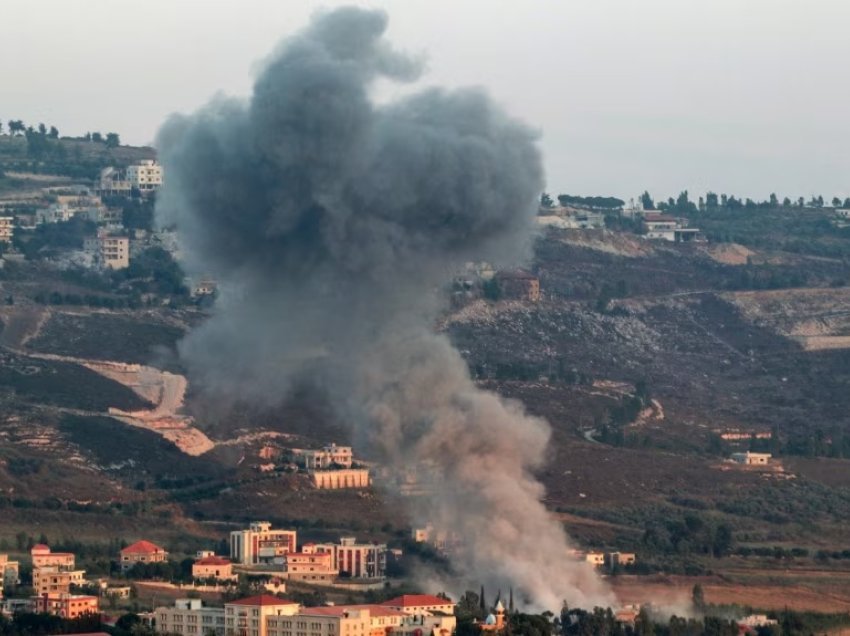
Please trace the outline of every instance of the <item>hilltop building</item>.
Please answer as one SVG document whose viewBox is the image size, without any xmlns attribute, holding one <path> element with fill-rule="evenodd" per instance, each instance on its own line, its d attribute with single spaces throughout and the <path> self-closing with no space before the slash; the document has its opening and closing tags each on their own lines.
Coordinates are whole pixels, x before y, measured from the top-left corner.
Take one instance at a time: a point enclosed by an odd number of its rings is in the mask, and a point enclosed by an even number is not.
<svg viewBox="0 0 850 636">
<path fill-rule="evenodd" d="M 502 298 L 538 302 L 540 299 L 540 285 L 538 277 L 528 272 L 521 270 L 516 270 L 512 271 L 499 271 L 495 276 Z"/>
<path fill-rule="evenodd" d="M 234 562 L 244 565 L 283 564 L 285 554 L 296 551 L 296 530 L 272 530 L 270 522 L 252 522 L 247 530 L 234 531 L 230 533 L 230 555 Z"/>
<path fill-rule="evenodd" d="M 167 561 L 169 553 L 159 546 L 151 542 L 145 540 L 141 540 L 121 550 L 119 556 L 121 571 L 125 572 L 131 569 L 138 563 L 146 564 L 155 563 L 161 563 Z"/>
<path fill-rule="evenodd" d="M 646 238 L 651 239 L 664 240 L 672 242 L 687 242 L 698 240 L 700 236 L 700 230 L 696 228 L 692 228 L 688 227 L 688 219 L 681 217 L 675 217 L 655 212 L 645 212 L 643 216 L 642 225 Z"/>
<path fill-rule="evenodd" d="M 314 486 L 319 489 L 365 488 L 371 484 L 369 470 L 364 467 L 355 467 L 352 449 L 350 446 L 341 446 L 331 443 L 317 450 L 313 449 L 292 449 L 291 454 L 294 462 L 305 469 L 309 473 Z"/>
<path fill-rule="evenodd" d="M 761 453 L 751 452 L 747 452 L 733 453 L 731 456 L 732 461 L 739 464 L 751 466 L 763 466 L 768 465 L 772 455 L 769 453 Z"/>
</svg>

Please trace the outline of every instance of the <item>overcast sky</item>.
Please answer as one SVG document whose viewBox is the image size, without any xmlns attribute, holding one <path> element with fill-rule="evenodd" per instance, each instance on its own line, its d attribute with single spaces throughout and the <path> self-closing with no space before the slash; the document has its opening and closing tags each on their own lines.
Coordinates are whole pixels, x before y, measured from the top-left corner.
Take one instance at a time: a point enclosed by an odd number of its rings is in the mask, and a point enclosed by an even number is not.
<svg viewBox="0 0 850 636">
<path fill-rule="evenodd" d="M 400 48 L 427 55 L 429 70 L 421 85 L 483 85 L 510 111 L 541 131 L 549 191 L 556 193 L 617 195 L 627 200 L 647 188 L 657 197 L 672 195 L 685 188 L 695 195 L 708 189 L 764 199 L 773 190 L 781 196 L 850 196 L 850 36 L 850 0 L 398 0 L 344 3 L 384 7 L 390 14 L 389 38 Z M 257 64 L 281 38 L 303 26 L 316 9 L 343 3 L 300 0 L 143 0 L 5 0 L 0 7 L 0 119 L 55 124 L 62 134 L 78 135 L 88 130 L 117 131 L 128 144 L 150 143 L 168 113 L 194 110 L 217 92 L 247 96 Z M 397 89 L 384 89 L 382 97 L 390 98 Z"/>
</svg>

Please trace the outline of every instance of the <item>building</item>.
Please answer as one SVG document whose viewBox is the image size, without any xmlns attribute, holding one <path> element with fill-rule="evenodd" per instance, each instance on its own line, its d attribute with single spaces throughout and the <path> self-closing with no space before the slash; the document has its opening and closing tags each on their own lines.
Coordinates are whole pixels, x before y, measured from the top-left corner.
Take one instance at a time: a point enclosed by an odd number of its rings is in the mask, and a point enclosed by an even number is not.
<svg viewBox="0 0 850 636">
<path fill-rule="evenodd" d="M 70 570 L 75 569 L 75 554 L 66 552 L 55 553 L 45 544 L 37 544 L 32 547 L 30 551 L 33 569 L 53 566 Z"/>
<path fill-rule="evenodd" d="M 63 594 L 49 594 L 33 597 L 33 603 L 34 611 L 38 613 L 50 613 L 66 619 L 73 619 L 88 614 L 99 614 L 99 602 L 97 596 Z"/>
<path fill-rule="evenodd" d="M 232 570 L 232 564 L 229 559 L 217 556 L 214 554 L 205 552 L 194 561 L 192 568 L 193 579 L 200 580 L 235 581 L 238 577 Z"/>
<path fill-rule="evenodd" d="M 318 552 L 326 552 L 331 554 L 333 558 L 332 562 L 333 566 L 342 576 L 360 579 L 380 579 L 385 578 L 387 553 L 387 544 L 357 544 L 355 537 L 343 537 L 338 544 L 327 543 L 323 544 L 317 544 L 312 548 Z"/>
<path fill-rule="evenodd" d="M 589 552 L 585 554 L 585 561 L 589 563 L 594 566 L 603 566 L 605 563 L 605 554 L 600 552 Z"/>
<path fill-rule="evenodd" d="M 351 468 L 353 464 L 353 454 L 351 446 L 340 446 L 332 443 L 317 450 L 311 449 L 296 449 L 293 451 L 294 461 L 309 471 L 314 470 L 323 470 L 341 468 Z"/>
<path fill-rule="evenodd" d="M 0 554 L 0 596 L 4 596 L 4 590 L 8 590 L 16 587 L 19 582 L 19 562 L 10 560 L 7 554 Z"/>
<path fill-rule="evenodd" d="M 33 588 L 35 593 L 40 596 L 45 594 L 54 595 L 71 593 L 71 586 L 79 586 L 85 584 L 85 570 L 70 569 L 60 566 L 53 565 L 33 568 L 32 576 Z"/>
<path fill-rule="evenodd" d="M 371 484 L 369 470 L 364 468 L 360 469 L 352 469 L 330 470 L 319 470 L 311 473 L 311 477 L 314 486 L 319 489 L 367 488 Z"/>
<path fill-rule="evenodd" d="M 403 625 L 405 617 L 402 613 L 377 605 L 346 605 L 303 608 L 295 616 L 275 619 L 269 619 L 268 636 L 299 636 L 299 634 L 308 634 L 312 636 L 386 636 L 394 633 Z"/>
<path fill-rule="evenodd" d="M 500 600 L 494 609 L 494 613 L 490 613 L 483 622 L 477 623 L 477 627 L 483 632 L 502 632 L 505 626 L 505 609 Z"/>
<path fill-rule="evenodd" d="M 279 620 L 275 617 L 288 616 L 293 616 L 299 611 L 300 607 L 298 603 L 268 595 L 260 595 L 231 602 L 225 604 L 225 636 L 267 636 L 270 619 Z"/>
<path fill-rule="evenodd" d="M 164 549 L 153 543 L 145 540 L 141 540 L 129 546 L 120 551 L 119 560 L 122 573 L 131 569 L 138 563 L 146 564 L 155 563 L 161 563 L 167 561 L 168 557 L 168 553 Z"/>
<path fill-rule="evenodd" d="M 305 544 L 300 552 L 293 552 L 285 555 L 285 568 L 289 579 L 312 582 L 330 583 L 334 581 L 338 575 L 338 571 L 333 566 L 333 555 L 329 552 L 317 552 L 314 544 Z"/>
<path fill-rule="evenodd" d="M 607 561 L 613 571 L 614 567 L 619 567 L 633 565 L 636 563 L 636 553 L 615 552 L 607 553 Z"/>
<path fill-rule="evenodd" d="M 95 189 L 99 195 L 114 196 L 129 196 L 132 187 L 124 172 L 114 167 L 106 167 L 101 170 L 98 183 Z"/>
<path fill-rule="evenodd" d="M 162 167 L 154 160 L 143 160 L 136 164 L 128 166 L 126 170 L 126 180 L 132 188 L 136 189 L 143 193 L 154 191 L 161 187 L 163 182 L 163 174 Z"/>
<path fill-rule="evenodd" d="M 249 529 L 230 532 L 230 554 L 233 561 L 240 564 L 245 565 L 282 564 L 287 553 L 296 551 L 296 530 L 272 530 L 270 522 L 255 522 L 250 524 Z"/>
<path fill-rule="evenodd" d="M 390 608 L 409 615 L 430 615 L 437 614 L 454 615 L 455 605 L 451 600 L 431 595 L 418 594 L 416 595 L 402 595 L 381 603 L 382 606 Z"/>
<path fill-rule="evenodd" d="M 129 237 L 112 235 L 101 228 L 95 237 L 84 238 L 84 252 L 90 256 L 94 265 L 99 268 L 112 269 L 123 269 L 129 266 L 130 248 Z"/>
<path fill-rule="evenodd" d="M 540 300 L 540 288 L 539 279 L 531 273 L 520 270 L 513 271 L 500 271 L 495 276 L 501 297 L 507 299 L 523 300 L 527 301 L 536 302 Z"/>
<path fill-rule="evenodd" d="M 679 216 L 679 218 L 655 212 L 644 212 L 642 225 L 646 238 L 651 239 L 665 240 L 672 242 L 688 242 L 700 239 L 700 230 L 696 228 L 692 228 L 688 227 L 688 219 Z"/>
<path fill-rule="evenodd" d="M 741 452 L 739 453 L 733 453 L 731 456 L 732 461 L 739 464 L 761 466 L 768 465 L 772 455 L 769 453 Z"/>
<path fill-rule="evenodd" d="M 11 244 L 13 239 L 14 231 L 14 217 L 6 216 L 0 216 L 0 242 L 3 242 Z"/>
<path fill-rule="evenodd" d="M 159 607 L 154 610 L 155 622 L 157 632 L 167 634 L 178 634 L 184 636 L 209 636 L 213 634 L 217 636 L 225 636 L 225 609 L 221 607 L 205 607 L 200 599 L 180 599 L 175 601 L 174 606 L 170 607 Z"/>
</svg>

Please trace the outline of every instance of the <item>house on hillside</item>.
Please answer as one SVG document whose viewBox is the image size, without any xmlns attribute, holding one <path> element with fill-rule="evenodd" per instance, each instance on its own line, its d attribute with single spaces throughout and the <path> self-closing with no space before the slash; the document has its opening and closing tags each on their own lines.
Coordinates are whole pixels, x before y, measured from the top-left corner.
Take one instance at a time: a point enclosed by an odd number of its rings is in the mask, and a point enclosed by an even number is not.
<svg viewBox="0 0 850 636">
<path fill-rule="evenodd" d="M 767 466 L 772 456 L 770 453 L 763 453 L 747 452 L 732 453 L 731 460 L 736 463 L 749 466 Z"/>
<path fill-rule="evenodd" d="M 209 551 L 203 551 L 196 554 L 196 559 L 192 566 L 192 573 L 193 579 L 198 580 L 236 581 L 238 577 L 232 570 L 232 564 L 230 560 L 216 555 Z"/>
<path fill-rule="evenodd" d="M 645 212 L 642 221 L 642 225 L 646 238 L 657 240 L 664 240 L 672 242 L 688 242 L 699 240 L 701 236 L 699 229 L 688 227 L 688 219 L 681 217 L 676 217 L 655 212 Z"/>
<path fill-rule="evenodd" d="M 510 271 L 501 271 L 496 274 L 494 279 L 498 286 L 502 298 L 535 302 L 540 301 L 540 285 L 538 277 L 526 271 L 520 270 L 514 270 Z"/>
<path fill-rule="evenodd" d="M 125 572 L 131 569 L 138 563 L 148 564 L 151 563 L 161 563 L 167 561 L 168 556 L 168 552 L 159 546 L 151 542 L 145 540 L 141 540 L 121 550 L 119 556 L 119 561 L 122 572 Z"/>
</svg>

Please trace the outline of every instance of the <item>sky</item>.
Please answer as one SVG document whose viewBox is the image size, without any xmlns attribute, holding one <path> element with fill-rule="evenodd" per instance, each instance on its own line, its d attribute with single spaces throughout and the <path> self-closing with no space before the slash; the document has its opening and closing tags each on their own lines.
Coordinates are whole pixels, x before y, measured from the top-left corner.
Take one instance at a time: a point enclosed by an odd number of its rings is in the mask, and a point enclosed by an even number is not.
<svg viewBox="0 0 850 636">
<path fill-rule="evenodd" d="M 248 97 L 258 66 L 283 37 L 300 29 L 315 11 L 343 4 L 385 8 L 390 17 L 388 36 L 397 48 L 427 56 L 429 71 L 416 86 L 483 86 L 510 112 L 540 131 L 549 191 L 553 194 L 612 195 L 628 200 L 647 189 L 658 199 L 689 189 L 692 199 L 708 190 L 764 199 L 773 191 L 781 196 L 850 196 L 850 83 L 846 82 L 850 51 L 850 2 L 843 0 L 397 0 L 340 3 L 302 0 L 3 0 L 0 33 L 0 119 L 56 125 L 62 134 L 78 135 L 90 130 L 119 132 L 124 143 L 150 144 L 168 114 L 195 110 L 216 93 Z M 381 85 L 378 99 L 391 100 L 412 88 Z"/>
</svg>

